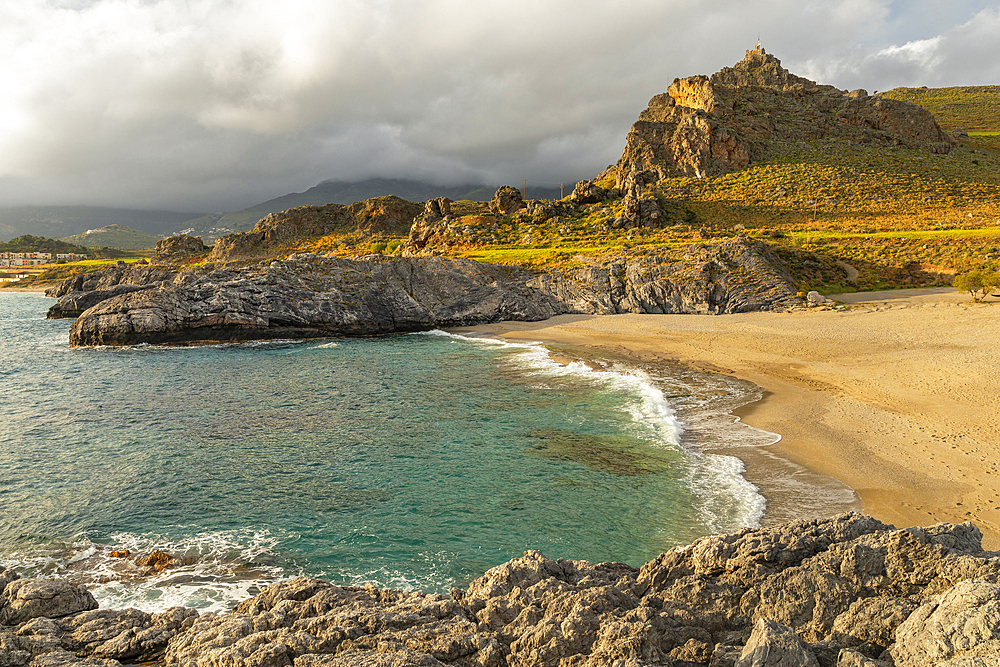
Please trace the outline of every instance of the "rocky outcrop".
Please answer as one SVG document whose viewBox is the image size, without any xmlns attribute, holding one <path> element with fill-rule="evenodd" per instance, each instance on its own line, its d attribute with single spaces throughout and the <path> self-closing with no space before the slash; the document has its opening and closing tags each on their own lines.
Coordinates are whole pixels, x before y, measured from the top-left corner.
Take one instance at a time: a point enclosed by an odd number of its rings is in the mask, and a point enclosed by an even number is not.
<svg viewBox="0 0 1000 667">
<path fill-rule="evenodd" d="M 100 271 L 73 276 L 46 290 L 45 295 L 59 299 L 48 311 L 47 317 L 52 319 L 77 317 L 85 311 L 98 303 L 119 295 L 152 288 L 171 280 L 177 275 L 177 270 L 168 268 L 151 266 L 145 263 L 117 261 L 116 265 Z"/>
<path fill-rule="evenodd" d="M 409 231 L 407 245 L 411 249 L 422 249 L 430 243 L 436 244 L 441 243 L 447 244 L 448 240 L 449 225 L 452 220 L 451 207 L 452 201 L 445 197 L 425 201 L 424 213 L 414 219 Z"/>
<path fill-rule="evenodd" d="M 114 665 L 155 660 L 169 667 L 238 667 L 264 665 L 325 666 L 588 667 L 621 666 L 733 667 L 784 666 L 951 667 L 996 664 L 1000 651 L 1000 554 L 981 551 L 981 533 L 970 523 L 898 530 L 858 513 L 704 538 L 669 551 L 638 569 L 622 564 L 549 559 L 534 550 L 494 568 L 448 596 L 407 591 L 337 586 L 317 579 L 300 578 L 270 586 L 225 615 L 175 608 L 156 615 L 134 610 L 89 610 L 54 618 L 29 614 L 0 629 L 0 665 L 19 667 L 66 664 Z"/>
<path fill-rule="evenodd" d="M 187 259 L 204 256 L 209 252 L 210 248 L 204 245 L 201 237 L 194 237 L 184 234 L 180 234 L 159 240 L 156 244 L 155 252 L 152 258 L 154 264 L 175 264 Z"/>
<path fill-rule="evenodd" d="M 537 276 L 532 283 L 567 305 L 569 311 L 599 314 L 631 313 L 664 314 L 724 314 L 769 310 L 782 310 L 800 305 L 791 281 L 765 243 L 738 237 L 710 245 L 688 245 L 672 251 L 624 254 L 614 258 L 583 263 L 580 267 L 563 273 L 548 273 Z"/>
<path fill-rule="evenodd" d="M 330 204 L 319 206 L 302 206 L 269 215 L 260 220 L 250 232 L 226 235 L 218 239 L 209 257 L 210 261 L 257 258 L 279 254 L 281 248 L 291 244 L 337 232 L 355 232 L 368 235 L 384 233 L 396 236 L 406 236 L 414 219 L 421 214 L 424 206 L 391 195 L 365 200 L 348 205 Z"/>
<path fill-rule="evenodd" d="M 503 186 L 497 190 L 489 204 L 489 209 L 497 215 L 502 216 L 514 213 L 524 207 L 524 203 L 522 193 L 512 186 Z"/>
<path fill-rule="evenodd" d="M 783 150 L 783 142 L 839 137 L 855 142 L 926 148 L 933 152 L 948 152 L 956 141 L 942 131 L 930 113 L 917 105 L 868 95 L 864 90 L 843 91 L 790 74 L 775 57 L 758 48 L 747 52 L 744 60 L 709 77 L 698 76 L 675 80 L 665 93 L 653 97 L 628 134 L 625 148 L 617 170 L 617 186 L 625 191 L 634 182 L 646 183 L 672 176 L 713 176 L 740 169 L 754 161 L 776 156 Z"/>
<path fill-rule="evenodd" d="M 799 305 L 794 289 L 765 244 L 747 239 L 731 239 L 711 245 L 693 246 L 656 253 L 633 253 L 582 264 L 579 268 L 559 273 L 537 273 L 515 267 L 491 265 L 458 258 L 371 256 L 362 261 L 304 254 L 238 268 L 208 265 L 176 273 L 171 280 L 160 280 L 116 294 L 106 290 L 92 298 L 106 297 L 81 315 L 69 330 L 71 345 L 101 345 L 371 335 L 507 320 L 538 320 L 564 313 L 723 313 L 781 309 Z M 73 296 L 75 304 L 85 297 Z"/>
<path fill-rule="evenodd" d="M 162 343 L 373 335 L 502 320 L 539 320 L 566 310 L 555 298 L 527 284 L 533 275 L 517 268 L 481 264 L 465 259 L 436 257 L 407 258 L 374 256 L 362 261 L 302 254 L 240 268 L 208 266 L 179 273 L 171 283 L 110 298 L 87 311 L 72 324 L 69 341 L 73 345 L 118 345 L 148 342 Z"/>
</svg>

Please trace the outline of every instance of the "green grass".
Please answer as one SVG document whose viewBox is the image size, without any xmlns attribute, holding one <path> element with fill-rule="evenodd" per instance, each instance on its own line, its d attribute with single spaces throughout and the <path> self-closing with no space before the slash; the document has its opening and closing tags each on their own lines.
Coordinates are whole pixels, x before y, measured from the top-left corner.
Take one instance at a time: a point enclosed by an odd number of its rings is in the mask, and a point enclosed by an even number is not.
<svg viewBox="0 0 1000 667">
<path fill-rule="evenodd" d="M 91 248 L 98 248 L 107 247 L 124 250 L 153 250 L 161 237 L 145 233 L 125 226 L 115 225 L 110 225 L 88 233 L 84 233 L 62 238 L 61 241 Z"/>
<path fill-rule="evenodd" d="M 942 128 L 948 131 L 955 129 L 964 129 L 970 133 L 978 131 L 1000 130 L 1000 86 L 991 85 L 987 86 L 966 86 L 942 88 L 898 88 L 880 93 L 884 97 L 918 104 L 932 113 Z"/>
</svg>

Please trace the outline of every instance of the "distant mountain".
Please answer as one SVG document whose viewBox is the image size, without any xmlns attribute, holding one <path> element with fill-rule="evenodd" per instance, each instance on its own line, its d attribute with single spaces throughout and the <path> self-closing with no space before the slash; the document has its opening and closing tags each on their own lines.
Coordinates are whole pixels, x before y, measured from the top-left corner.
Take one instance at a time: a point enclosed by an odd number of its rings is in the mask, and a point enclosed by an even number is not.
<svg viewBox="0 0 1000 667">
<path fill-rule="evenodd" d="M 322 205 L 330 203 L 349 204 L 378 196 L 395 195 L 409 201 L 420 202 L 439 197 L 448 197 L 454 200 L 466 199 L 476 201 L 489 201 L 499 186 L 469 184 L 454 186 L 442 186 L 413 180 L 372 178 L 361 182 L 325 181 L 301 193 L 292 193 L 275 198 L 237 212 L 218 213 L 187 221 L 175 228 L 173 233 L 184 233 L 202 237 L 204 242 L 209 243 L 228 233 L 249 231 L 262 218 L 269 214 L 304 205 Z M 535 187 L 528 185 L 526 196 L 530 199 L 559 199 L 560 188 Z"/>
<path fill-rule="evenodd" d="M 26 234 L 56 238 L 69 236 L 109 225 L 123 225 L 149 234 L 167 235 L 178 225 L 198 215 L 190 213 L 77 206 L 21 206 L 23 207 L 0 208 L 0 240 L 9 239 Z"/>
<path fill-rule="evenodd" d="M 59 239 L 65 242 L 93 248 L 108 247 L 124 250 L 142 250 L 153 249 L 162 236 L 149 234 L 121 225 L 114 224 L 94 229 L 88 230 L 82 233 Z"/>
</svg>

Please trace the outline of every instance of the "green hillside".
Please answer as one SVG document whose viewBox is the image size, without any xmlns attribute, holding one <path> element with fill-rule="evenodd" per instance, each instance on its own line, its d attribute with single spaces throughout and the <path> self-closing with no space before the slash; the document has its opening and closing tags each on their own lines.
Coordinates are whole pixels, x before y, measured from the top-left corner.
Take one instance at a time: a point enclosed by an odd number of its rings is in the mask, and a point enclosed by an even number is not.
<svg viewBox="0 0 1000 667">
<path fill-rule="evenodd" d="M 55 238 L 62 238 L 109 225 L 127 226 L 149 234 L 167 235 L 178 225 L 199 215 L 190 213 L 80 206 L 22 206 L 0 208 L 0 241 L 27 234 Z"/>
<path fill-rule="evenodd" d="M 62 239 L 54 239 L 30 235 L 23 235 L 0 244 L 0 252 L 45 252 L 53 254 L 66 254 L 71 253 L 88 255 L 93 254 L 91 249 Z"/>
<path fill-rule="evenodd" d="M 155 248 L 156 244 L 162 237 L 145 233 L 122 225 L 113 224 L 59 239 L 66 242 L 94 248 L 108 247 L 124 250 L 150 250 Z"/>
<path fill-rule="evenodd" d="M 903 87 L 880 93 L 882 97 L 918 104 L 931 112 L 943 130 L 964 129 L 970 133 L 979 132 L 1000 131 L 1000 86 L 995 85 L 987 86 L 965 86 L 942 88 L 909 88 Z"/>
</svg>

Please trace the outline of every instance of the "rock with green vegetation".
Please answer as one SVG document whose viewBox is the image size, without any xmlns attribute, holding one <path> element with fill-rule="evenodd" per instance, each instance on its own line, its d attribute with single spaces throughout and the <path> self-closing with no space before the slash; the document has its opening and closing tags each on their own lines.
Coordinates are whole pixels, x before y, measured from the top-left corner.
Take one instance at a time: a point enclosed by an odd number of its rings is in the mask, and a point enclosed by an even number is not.
<svg viewBox="0 0 1000 667">
<path fill-rule="evenodd" d="M 741 169 L 755 161 L 779 157 L 788 142 L 843 136 L 857 143 L 925 148 L 936 153 L 948 152 L 956 141 L 942 131 L 929 112 L 911 103 L 867 95 L 864 90 L 846 92 L 796 76 L 781 67 L 779 60 L 758 47 L 732 68 L 725 68 L 711 77 L 698 76 L 675 80 L 666 93 L 653 97 L 628 134 L 625 150 L 617 166 L 617 186 L 623 189 L 635 181 L 648 182 L 675 176 L 714 176 Z"/>
<path fill-rule="evenodd" d="M 209 257 L 210 261 L 258 258 L 280 254 L 282 248 L 337 232 L 367 235 L 382 234 L 404 237 L 408 234 L 413 221 L 423 210 L 423 205 L 407 201 L 394 196 L 383 196 L 348 205 L 330 204 L 319 206 L 302 206 L 268 215 L 259 221 L 250 232 L 226 235 L 218 239 Z"/>
</svg>

